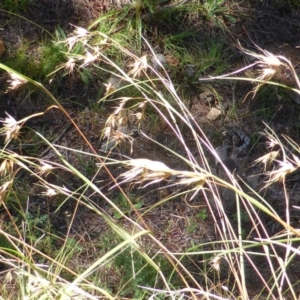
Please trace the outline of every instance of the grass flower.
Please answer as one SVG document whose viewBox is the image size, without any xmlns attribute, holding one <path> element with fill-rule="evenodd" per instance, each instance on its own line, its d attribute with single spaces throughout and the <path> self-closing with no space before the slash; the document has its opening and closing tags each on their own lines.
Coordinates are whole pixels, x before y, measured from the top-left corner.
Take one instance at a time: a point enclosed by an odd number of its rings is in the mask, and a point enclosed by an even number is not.
<svg viewBox="0 0 300 300">
<path fill-rule="evenodd" d="M 22 121 L 16 121 L 12 116 L 7 113 L 6 112 L 7 116 L 5 119 L 0 119 L 0 121 L 3 125 L 3 127 L 2 131 L 3 131 L 2 135 L 5 135 L 5 143 L 6 143 L 13 139 L 17 139 L 19 137 L 21 128 L 23 126 L 19 125 L 24 122 Z"/>
<path fill-rule="evenodd" d="M 9 83 L 9 86 L 7 90 L 5 91 L 7 92 L 18 89 L 22 86 L 27 83 L 27 80 L 19 76 L 15 73 L 10 73 L 10 77 L 12 78 L 6 81 Z"/>
</svg>

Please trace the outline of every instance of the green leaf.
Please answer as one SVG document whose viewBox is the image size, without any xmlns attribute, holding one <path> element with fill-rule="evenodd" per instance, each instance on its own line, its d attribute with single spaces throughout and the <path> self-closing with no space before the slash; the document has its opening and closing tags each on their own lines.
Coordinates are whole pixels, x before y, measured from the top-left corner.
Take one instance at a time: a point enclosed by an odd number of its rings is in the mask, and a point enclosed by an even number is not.
<svg viewBox="0 0 300 300">
<path fill-rule="evenodd" d="M 143 203 L 141 202 L 134 204 L 134 207 L 138 209 L 142 207 L 143 205 Z"/>
<path fill-rule="evenodd" d="M 117 213 L 114 213 L 114 218 L 118 220 L 122 218 L 122 216 L 119 212 L 115 212 Z"/>
<path fill-rule="evenodd" d="M 80 72 L 80 75 L 83 82 L 87 85 L 88 85 L 90 81 L 89 82 L 89 77 L 86 73 L 82 72 Z"/>
</svg>

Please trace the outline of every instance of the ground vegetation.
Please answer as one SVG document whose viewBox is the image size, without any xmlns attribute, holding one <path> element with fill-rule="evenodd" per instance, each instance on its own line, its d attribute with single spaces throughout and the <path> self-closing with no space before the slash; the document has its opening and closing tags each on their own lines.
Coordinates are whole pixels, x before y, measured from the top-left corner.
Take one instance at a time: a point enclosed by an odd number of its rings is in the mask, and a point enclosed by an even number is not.
<svg viewBox="0 0 300 300">
<path fill-rule="evenodd" d="M 159 1 L 155 0 L 126 1 L 60 0 L 53 1 L 3 0 L 0 5 L 0 116 L 1 120 L 0 181 L 0 253 L 1 299 L 299 299 L 300 288 L 299 231 L 300 206 L 299 167 L 299 112 L 300 98 L 299 65 L 300 6 L 297 0 L 242 1 L 208 0 Z"/>
</svg>

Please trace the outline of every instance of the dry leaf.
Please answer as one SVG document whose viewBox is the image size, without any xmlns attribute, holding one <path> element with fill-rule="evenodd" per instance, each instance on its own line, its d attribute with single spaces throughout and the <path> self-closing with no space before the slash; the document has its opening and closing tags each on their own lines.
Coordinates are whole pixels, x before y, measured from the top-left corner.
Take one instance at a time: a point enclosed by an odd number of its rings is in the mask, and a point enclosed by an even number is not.
<svg viewBox="0 0 300 300">
<path fill-rule="evenodd" d="M 2 39 L 0 39 L 0 57 L 2 57 L 5 51 L 5 47 L 4 43 Z"/>
</svg>

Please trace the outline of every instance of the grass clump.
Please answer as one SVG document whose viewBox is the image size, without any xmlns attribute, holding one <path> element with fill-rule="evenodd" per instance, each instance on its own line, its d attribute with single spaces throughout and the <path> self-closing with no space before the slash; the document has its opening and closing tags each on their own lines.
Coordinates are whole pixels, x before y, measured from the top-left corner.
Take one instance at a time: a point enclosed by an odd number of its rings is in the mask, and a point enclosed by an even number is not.
<svg viewBox="0 0 300 300">
<path fill-rule="evenodd" d="M 11 0 L 3 0 L 0 7 L 3 9 L 7 10 L 7 11 L 15 13 L 19 13 L 23 11 L 27 8 L 30 1 L 26 0 L 19 0 L 15 1 Z"/>
<path fill-rule="evenodd" d="M 33 46 L 25 43 L 17 49 L 15 54 L 6 59 L 6 65 L 21 73 L 34 79 L 38 79 L 44 81 L 46 80 L 46 76 L 58 65 L 58 63 L 64 59 L 64 55 L 62 51 L 58 48 L 53 46 L 52 43 L 46 43 L 44 42 L 37 46 L 34 44 L 35 50 L 35 56 L 33 57 L 29 50 Z"/>
<path fill-rule="evenodd" d="M 6 226 L 1 226 L 0 259 L 4 267 L 2 293 L 8 297 L 38 299 L 91 299 L 124 297 L 138 299 L 150 298 L 237 299 L 282 298 L 286 295 L 296 299 L 299 282 L 293 276 L 292 264 L 297 262 L 299 251 L 299 232 L 292 221 L 288 190 L 288 180 L 299 168 L 299 146 L 285 135 L 281 140 L 270 128 L 265 132 L 269 153 L 255 162 L 264 164 L 264 186 L 259 186 L 257 181 L 233 170 L 222 159 L 201 125 L 198 118 L 179 95 L 180 91 L 170 68 L 159 60 L 159 55 L 146 39 L 141 39 L 141 48 L 147 48 L 147 53 L 143 54 L 126 47 L 122 43 L 97 29 L 87 30 L 76 26 L 74 33 L 57 43 L 65 60 L 57 66 L 57 72 L 72 74 L 78 72 L 87 85 L 93 76 L 103 75 L 104 93 L 93 107 L 93 114 L 85 110 L 79 117 L 73 115 L 40 83 L 1 63 L 1 68 L 12 75 L 11 87 L 29 83 L 53 101 L 53 106 L 46 111 L 17 120 L 8 113 L 2 121 L 3 146 L 0 153 L 2 177 L 0 191 L 1 205 L 7 217 Z M 257 95 L 262 86 L 267 84 L 278 86 L 275 80 L 282 67 L 295 76 L 293 65 L 285 58 L 275 56 L 268 52 L 257 53 L 247 52 L 259 60 L 245 68 L 262 65 L 259 76 L 250 80 L 257 84 L 250 95 Z M 74 143 L 68 144 L 51 141 L 27 123 L 46 114 L 51 108 L 61 112 L 70 125 L 72 135 L 67 136 Z M 14 150 L 17 144 L 21 150 L 23 142 L 21 132 L 26 127 L 48 150 L 47 155 L 25 155 Z M 222 45 L 216 42 L 211 49 L 201 50 L 208 55 L 202 60 L 208 64 L 199 73 L 208 73 L 212 67 L 218 76 L 225 66 L 220 66 Z M 259 190 L 282 185 L 284 214 L 277 205 L 270 205 L 271 194 L 262 194 Z M 234 212 L 227 213 L 223 191 L 232 191 Z M 209 78 L 209 80 L 249 80 L 229 75 Z M 16 201 L 11 195 L 19 195 L 23 177 L 30 183 Z M 270 231 L 266 219 L 274 227 L 281 226 L 282 231 Z M 299 93 L 299 80 L 295 77 L 294 93 Z M 90 133 L 97 128 L 97 139 L 92 139 Z M 223 171 L 223 176 L 216 172 L 217 167 Z M 150 60 L 156 57 L 157 67 Z M 169 49 L 180 49 L 177 44 Z M 186 62 L 193 63 L 188 56 Z M 296 214 L 299 207 L 293 207 Z M 15 205 L 12 210 L 9 202 Z"/>
</svg>

